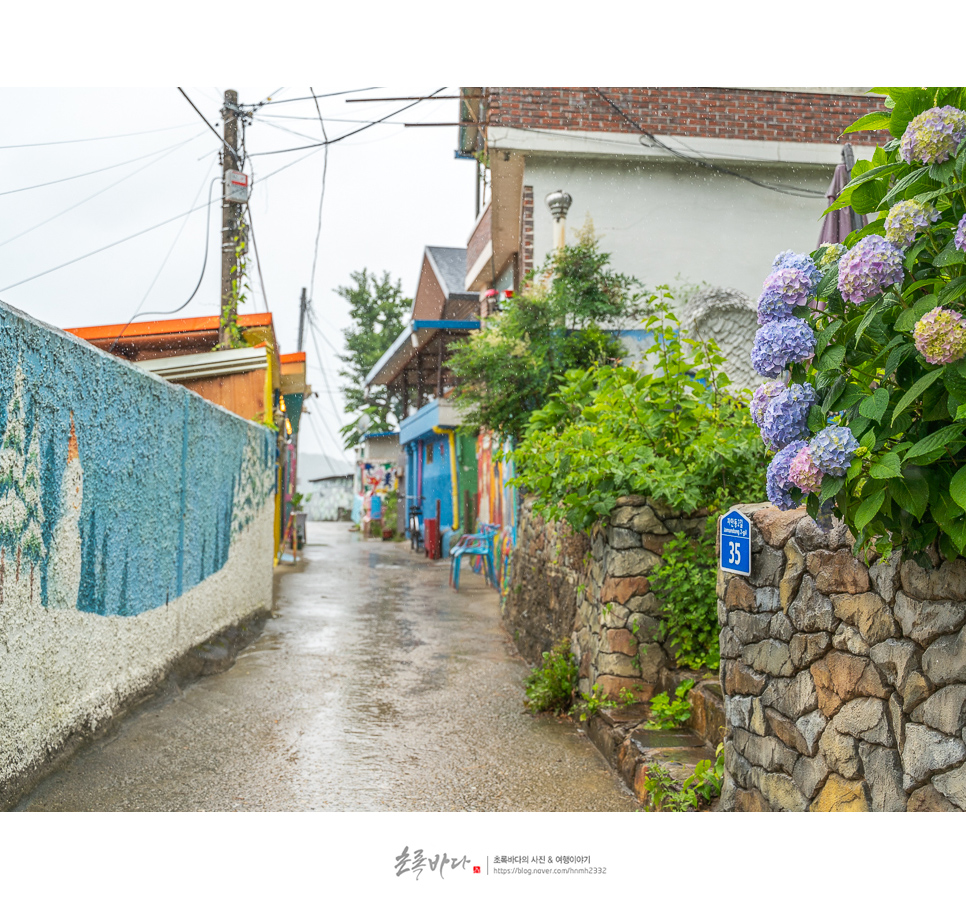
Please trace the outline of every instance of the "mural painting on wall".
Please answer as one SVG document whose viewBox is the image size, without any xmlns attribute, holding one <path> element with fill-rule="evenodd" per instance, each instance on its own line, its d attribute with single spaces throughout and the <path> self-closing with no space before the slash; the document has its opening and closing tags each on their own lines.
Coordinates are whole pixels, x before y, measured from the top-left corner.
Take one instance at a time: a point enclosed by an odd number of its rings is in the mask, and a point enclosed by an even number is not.
<svg viewBox="0 0 966 920">
<path fill-rule="evenodd" d="M 159 414 L 182 412 L 181 437 L 175 441 L 159 425 L 138 416 L 135 406 L 125 411 L 122 401 L 107 406 L 113 393 L 90 394 L 100 389 L 95 379 L 85 388 L 47 368 L 37 375 L 37 354 L 13 356 L 5 347 L 0 366 L 0 607 L 72 608 L 88 613 L 128 616 L 161 607 L 221 568 L 227 561 L 230 547 L 261 510 L 274 489 L 270 437 L 257 429 L 239 437 L 237 425 L 218 426 L 206 448 L 194 434 L 203 428 L 201 401 L 175 391 L 156 408 Z M 232 463 L 234 469 L 220 495 L 192 485 L 192 472 L 213 464 Z M 156 482 L 136 475 L 139 464 L 159 455 L 173 456 L 169 479 Z M 180 492 L 181 502 L 170 500 Z"/>
</svg>

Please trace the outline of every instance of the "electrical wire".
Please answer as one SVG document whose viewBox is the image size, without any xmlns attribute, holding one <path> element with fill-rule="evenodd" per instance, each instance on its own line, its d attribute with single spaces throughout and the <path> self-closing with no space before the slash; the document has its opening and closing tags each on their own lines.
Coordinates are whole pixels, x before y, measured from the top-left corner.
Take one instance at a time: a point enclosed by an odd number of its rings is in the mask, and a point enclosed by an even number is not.
<svg viewBox="0 0 966 920">
<path fill-rule="evenodd" d="M 138 168 L 94 193 L 59 212 L 9 238 L 0 242 L 0 248 L 22 237 L 79 207 L 156 164 L 173 152 L 202 136 L 204 132 L 169 148 L 163 153 L 150 162 Z"/>
<path fill-rule="evenodd" d="M 645 129 L 624 110 L 604 94 L 597 86 L 593 90 L 626 121 L 641 134 L 640 142 L 645 146 L 662 149 L 680 159 L 703 168 L 723 174 L 729 175 L 763 188 L 796 197 L 825 198 L 824 192 L 792 186 L 765 183 L 697 157 L 691 156 L 670 146 Z M 646 138 L 651 143 L 644 143 Z"/>
<path fill-rule="evenodd" d="M 112 353 L 120 338 L 136 317 L 140 315 L 170 315 L 180 312 L 192 301 L 200 288 L 206 269 L 209 249 L 210 227 L 210 214 L 214 185 L 221 177 L 216 175 L 211 181 L 207 205 L 205 241 L 205 246 L 202 270 L 197 283 L 189 298 L 179 307 L 168 311 L 146 311 L 142 313 L 136 312 L 127 322 L 118 334 L 107 352 Z M 184 214 L 189 214 L 198 209 L 194 207 Z"/>
<path fill-rule="evenodd" d="M 315 242 L 310 282 L 309 299 L 310 306 L 313 302 L 314 294 L 314 287 L 322 222 L 322 213 L 325 194 L 328 163 L 328 143 L 324 149 L 324 155 L 321 190 L 319 203 L 317 231 Z M 312 92 L 324 139 L 327 143 L 328 138 L 324 122 L 322 118 L 317 98 L 314 93 L 314 89 L 310 86 L 310 92 Z"/>
<path fill-rule="evenodd" d="M 238 152 L 230 145 L 227 142 L 222 135 L 219 135 L 217 131 L 210 123 L 184 91 L 181 87 L 177 87 L 179 91 L 189 103 L 206 125 L 232 155 L 237 169 L 241 168 L 240 163 L 241 163 Z"/>
<path fill-rule="evenodd" d="M 365 88 L 321 94 L 318 94 L 318 98 L 328 98 L 338 96 L 348 95 L 352 93 L 369 91 L 381 88 L 379 87 L 369 87 Z M 261 104 L 262 106 L 267 105 L 273 105 L 282 104 L 300 101 L 306 101 L 314 97 L 297 97 L 289 99 L 268 101 Z"/>
<path fill-rule="evenodd" d="M 0 197 L 21 192 L 58 184 L 93 175 L 146 159 L 171 148 L 162 148 L 137 157 L 87 172 L 29 186 L 0 192 Z"/>
<path fill-rule="evenodd" d="M 181 125 L 117 135 L 105 136 L 67 140 L 43 142 L 25 144 L 1 145 L 0 150 L 11 149 L 18 149 L 67 144 L 90 142 L 131 137 L 163 132 L 187 127 L 191 127 L 191 123 L 187 123 Z"/>
<path fill-rule="evenodd" d="M 407 105 L 388 114 L 382 118 L 367 123 L 358 128 L 332 139 L 313 144 L 273 151 L 264 151 L 252 153 L 249 157 L 272 155 L 308 149 L 314 147 L 321 147 L 334 144 L 386 121 L 391 118 L 412 107 L 430 99 L 434 96 L 443 91 L 445 86 L 438 89 L 428 96 L 419 99 Z"/>
</svg>

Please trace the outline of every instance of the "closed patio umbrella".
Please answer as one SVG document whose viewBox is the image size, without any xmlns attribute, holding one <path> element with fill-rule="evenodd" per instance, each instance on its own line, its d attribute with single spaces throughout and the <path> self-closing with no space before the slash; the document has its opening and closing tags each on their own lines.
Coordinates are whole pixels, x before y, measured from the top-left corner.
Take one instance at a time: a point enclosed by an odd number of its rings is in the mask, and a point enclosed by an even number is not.
<svg viewBox="0 0 966 920">
<path fill-rule="evenodd" d="M 819 235 L 818 246 L 829 243 L 842 243 L 851 232 L 862 228 L 865 224 L 864 216 L 857 214 L 850 206 L 830 213 L 826 215 Z M 830 205 L 833 203 L 850 180 L 851 169 L 854 164 L 854 156 L 850 144 L 844 144 L 842 151 L 842 162 L 836 166 L 831 183 L 826 193 Z"/>
</svg>

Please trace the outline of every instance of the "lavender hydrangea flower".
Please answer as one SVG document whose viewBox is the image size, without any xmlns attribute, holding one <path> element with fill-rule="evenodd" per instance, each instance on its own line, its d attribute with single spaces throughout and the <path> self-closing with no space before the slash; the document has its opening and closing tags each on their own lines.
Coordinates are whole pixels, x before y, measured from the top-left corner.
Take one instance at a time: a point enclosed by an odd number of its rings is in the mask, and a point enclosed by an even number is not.
<svg viewBox="0 0 966 920">
<path fill-rule="evenodd" d="M 807 323 L 797 318 L 791 318 L 767 323 L 759 328 L 756 334 L 751 355 L 753 368 L 760 376 L 772 378 L 778 377 L 788 364 L 802 362 L 814 356 L 815 340 L 814 333 Z"/>
<path fill-rule="evenodd" d="M 753 395 L 750 405 L 751 415 L 756 425 L 761 428 L 765 412 L 769 403 L 785 389 L 784 384 L 779 380 L 768 380 L 759 386 Z"/>
<path fill-rule="evenodd" d="M 800 254 L 790 250 L 785 250 L 776 256 L 772 266 L 773 271 L 784 268 L 793 268 L 803 272 L 807 275 L 811 285 L 816 286 L 821 278 L 821 272 L 808 254 Z"/>
<path fill-rule="evenodd" d="M 833 264 L 837 263 L 848 250 L 842 243 L 831 243 L 822 246 L 816 263 L 818 268 L 824 270 L 830 268 Z"/>
<path fill-rule="evenodd" d="M 942 163 L 955 153 L 959 145 L 966 136 L 966 112 L 951 106 L 943 106 L 929 109 L 912 119 L 908 124 L 901 139 L 900 156 L 907 163 L 920 162 L 924 164 Z"/>
<path fill-rule="evenodd" d="M 966 325 L 961 314 L 953 309 L 938 307 L 926 313 L 915 325 L 914 330 L 915 347 L 929 364 L 947 364 L 966 356 Z"/>
<path fill-rule="evenodd" d="M 763 292 L 758 302 L 758 318 L 759 324 L 791 318 L 792 307 L 805 305 L 814 294 L 815 285 L 807 273 L 797 268 L 785 267 L 777 270 L 766 278 L 763 288 Z"/>
<path fill-rule="evenodd" d="M 795 485 L 805 494 L 814 493 L 820 491 L 823 478 L 822 470 L 817 466 L 812 458 L 809 448 L 806 444 L 795 456 L 791 461 L 789 468 L 789 481 Z"/>
<path fill-rule="evenodd" d="M 778 450 L 791 442 L 807 436 L 809 432 L 807 421 L 809 412 L 816 399 L 815 390 L 809 383 L 793 385 L 777 395 L 769 404 L 764 412 L 761 430 L 763 441 L 770 450 Z"/>
<path fill-rule="evenodd" d="M 849 428 L 845 426 L 830 425 L 816 434 L 808 445 L 812 461 L 825 474 L 836 476 L 844 476 L 856 452 L 859 448 L 859 444 Z"/>
<path fill-rule="evenodd" d="M 844 299 L 856 304 L 862 303 L 881 293 L 888 286 L 901 282 L 904 275 L 902 251 L 880 235 L 870 235 L 861 239 L 839 262 L 838 288 Z"/>
<path fill-rule="evenodd" d="M 954 246 L 961 251 L 966 252 L 966 215 L 959 221 L 954 238 Z"/>
<path fill-rule="evenodd" d="M 780 450 L 772 460 L 768 467 L 766 474 L 766 491 L 768 499 L 781 510 L 790 510 L 800 505 L 791 497 L 790 488 L 793 484 L 789 478 L 789 471 L 791 462 L 801 449 L 808 444 L 802 440 L 793 442 Z"/>
<path fill-rule="evenodd" d="M 890 210 L 885 220 L 886 240 L 904 249 L 910 247 L 914 241 L 918 231 L 927 229 L 931 223 L 936 222 L 940 217 L 939 211 L 930 204 L 923 204 L 913 199 L 896 203 Z"/>
</svg>

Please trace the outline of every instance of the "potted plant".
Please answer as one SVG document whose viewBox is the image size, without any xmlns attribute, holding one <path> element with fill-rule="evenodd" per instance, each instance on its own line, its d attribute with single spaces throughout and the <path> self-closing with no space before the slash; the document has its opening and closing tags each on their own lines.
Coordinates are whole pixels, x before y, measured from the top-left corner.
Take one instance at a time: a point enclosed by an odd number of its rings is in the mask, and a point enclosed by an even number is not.
<svg viewBox="0 0 966 920">
<path fill-rule="evenodd" d="M 396 532 L 398 520 L 398 492 L 394 491 L 385 496 L 383 501 L 382 524 L 382 539 L 387 541 L 393 539 Z"/>
</svg>

